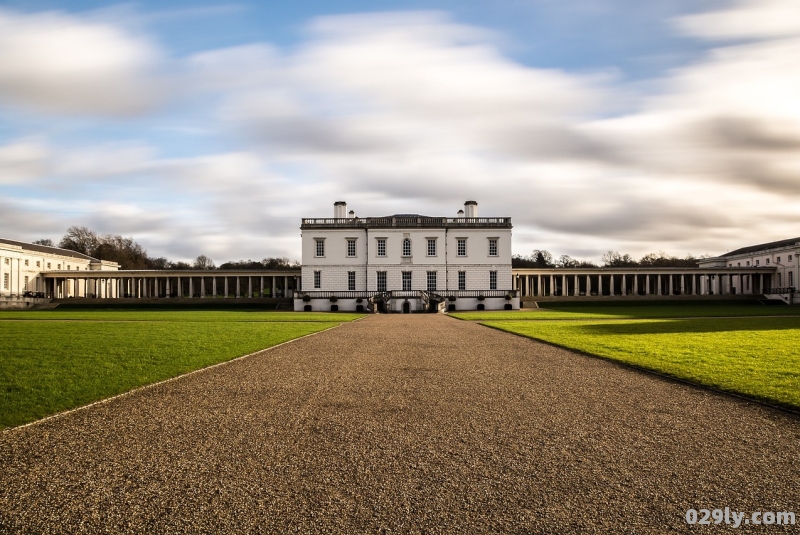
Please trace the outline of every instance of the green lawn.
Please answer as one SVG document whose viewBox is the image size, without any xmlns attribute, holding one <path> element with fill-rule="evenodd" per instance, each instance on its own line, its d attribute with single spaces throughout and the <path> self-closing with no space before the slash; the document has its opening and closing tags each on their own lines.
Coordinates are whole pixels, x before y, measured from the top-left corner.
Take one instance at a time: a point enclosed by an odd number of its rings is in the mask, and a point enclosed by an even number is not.
<svg viewBox="0 0 800 535">
<path fill-rule="evenodd" d="M 800 324 L 800 317 L 753 317 L 749 318 L 653 319 L 601 321 L 485 321 L 485 325 L 613 360 L 619 361 L 712 387 L 795 409 L 800 409 Z"/>
<path fill-rule="evenodd" d="M 651 305 L 606 306 L 601 305 L 587 306 L 550 306 L 537 309 L 526 309 L 515 311 L 491 311 L 455 312 L 449 314 L 459 319 L 485 321 L 530 320 L 549 320 L 614 319 L 665 318 L 767 316 L 800 316 L 800 307 L 780 306 L 768 306 L 757 304 L 697 304 L 667 305 L 657 304 Z"/>
<path fill-rule="evenodd" d="M 17 425 L 127 391 L 136 387 L 165 379 L 262 349 L 357 318 L 362 314 L 218 311 L 95 311 L 54 309 L 45 311 L 5 311 L 0 313 L 0 428 Z"/>
</svg>

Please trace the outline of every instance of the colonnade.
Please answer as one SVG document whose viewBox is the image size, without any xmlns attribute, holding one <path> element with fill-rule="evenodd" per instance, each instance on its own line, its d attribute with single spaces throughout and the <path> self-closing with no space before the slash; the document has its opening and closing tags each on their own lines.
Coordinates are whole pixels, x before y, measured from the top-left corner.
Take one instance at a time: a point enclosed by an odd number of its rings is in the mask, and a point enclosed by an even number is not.
<svg viewBox="0 0 800 535">
<path fill-rule="evenodd" d="M 129 272 L 110 272 L 104 277 L 72 276 L 55 275 L 46 277 L 46 292 L 54 298 L 84 297 L 111 298 L 238 298 L 292 297 L 295 289 L 299 287 L 299 275 L 292 274 L 282 275 L 234 275 L 217 273 L 187 274 L 157 274 L 131 271 Z"/>
<path fill-rule="evenodd" d="M 531 296 L 542 297 L 569 296 L 636 296 L 653 295 L 658 296 L 693 295 L 759 294 L 770 285 L 771 273 L 755 272 L 745 272 L 723 273 L 717 271 L 667 272 L 601 272 L 577 273 L 573 271 L 542 270 L 538 273 L 529 273 L 535 270 L 520 270 L 513 273 L 514 289 L 519 291 L 521 297 Z"/>
</svg>

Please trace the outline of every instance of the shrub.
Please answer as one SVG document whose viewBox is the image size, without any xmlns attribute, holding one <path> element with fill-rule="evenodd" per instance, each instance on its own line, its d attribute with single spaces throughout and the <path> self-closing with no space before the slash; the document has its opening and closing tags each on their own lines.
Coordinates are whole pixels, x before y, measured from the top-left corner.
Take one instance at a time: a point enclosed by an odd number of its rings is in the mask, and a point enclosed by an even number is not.
<svg viewBox="0 0 800 535">
<path fill-rule="evenodd" d="M 309 302 L 311 301 L 311 297 L 308 295 L 304 295 L 302 299 L 305 302 Z"/>
</svg>

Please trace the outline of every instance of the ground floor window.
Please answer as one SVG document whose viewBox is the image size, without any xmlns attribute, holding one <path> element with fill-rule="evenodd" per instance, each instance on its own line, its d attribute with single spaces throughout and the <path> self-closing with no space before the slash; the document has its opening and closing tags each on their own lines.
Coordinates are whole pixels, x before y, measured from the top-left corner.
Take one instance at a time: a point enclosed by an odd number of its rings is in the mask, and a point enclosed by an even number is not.
<svg viewBox="0 0 800 535">
<path fill-rule="evenodd" d="M 466 272 L 464 271 L 459 271 L 458 274 L 458 289 L 461 290 L 466 290 Z"/>
<path fill-rule="evenodd" d="M 411 291 L 412 287 L 412 272 L 402 272 L 402 291 Z"/>
<path fill-rule="evenodd" d="M 377 291 L 385 292 L 387 289 L 387 272 L 383 271 L 377 271 Z"/>
<path fill-rule="evenodd" d="M 794 285 L 793 277 L 793 273 L 794 272 L 790 271 L 788 273 L 788 285 L 789 287 L 793 287 Z"/>
<path fill-rule="evenodd" d="M 28 283 L 29 285 L 29 278 L 30 277 L 26 276 L 24 278 L 24 290 L 27 291 L 29 290 Z"/>
<path fill-rule="evenodd" d="M 9 288 L 9 275 L 10 274 L 6 273 L 3 276 L 3 289 L 8 290 Z"/>
<path fill-rule="evenodd" d="M 356 289 L 356 280 L 355 275 L 357 274 L 353 271 L 349 271 L 351 272 L 348 272 L 348 290 L 351 291 L 355 291 Z"/>
<path fill-rule="evenodd" d="M 490 274 L 489 289 L 492 290 L 496 290 L 497 288 L 497 271 L 490 271 L 489 276 Z"/>
<path fill-rule="evenodd" d="M 427 289 L 429 292 L 436 291 L 437 283 L 437 271 L 427 271 Z"/>
<path fill-rule="evenodd" d="M 321 287 L 321 271 L 314 271 L 314 288 L 316 289 L 320 289 Z"/>
</svg>

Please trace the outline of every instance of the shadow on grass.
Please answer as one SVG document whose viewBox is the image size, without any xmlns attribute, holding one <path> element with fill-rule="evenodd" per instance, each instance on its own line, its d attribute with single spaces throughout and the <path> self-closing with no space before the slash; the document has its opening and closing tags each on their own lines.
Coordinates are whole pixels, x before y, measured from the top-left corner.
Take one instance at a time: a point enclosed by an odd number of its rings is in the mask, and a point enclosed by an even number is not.
<svg viewBox="0 0 800 535">
<path fill-rule="evenodd" d="M 620 322 L 596 324 L 585 324 L 580 327 L 584 332 L 595 334 L 619 335 L 695 333 L 711 333 L 745 331 L 800 330 L 800 318 L 760 318 L 727 319 L 696 319 L 640 322 Z"/>
</svg>

